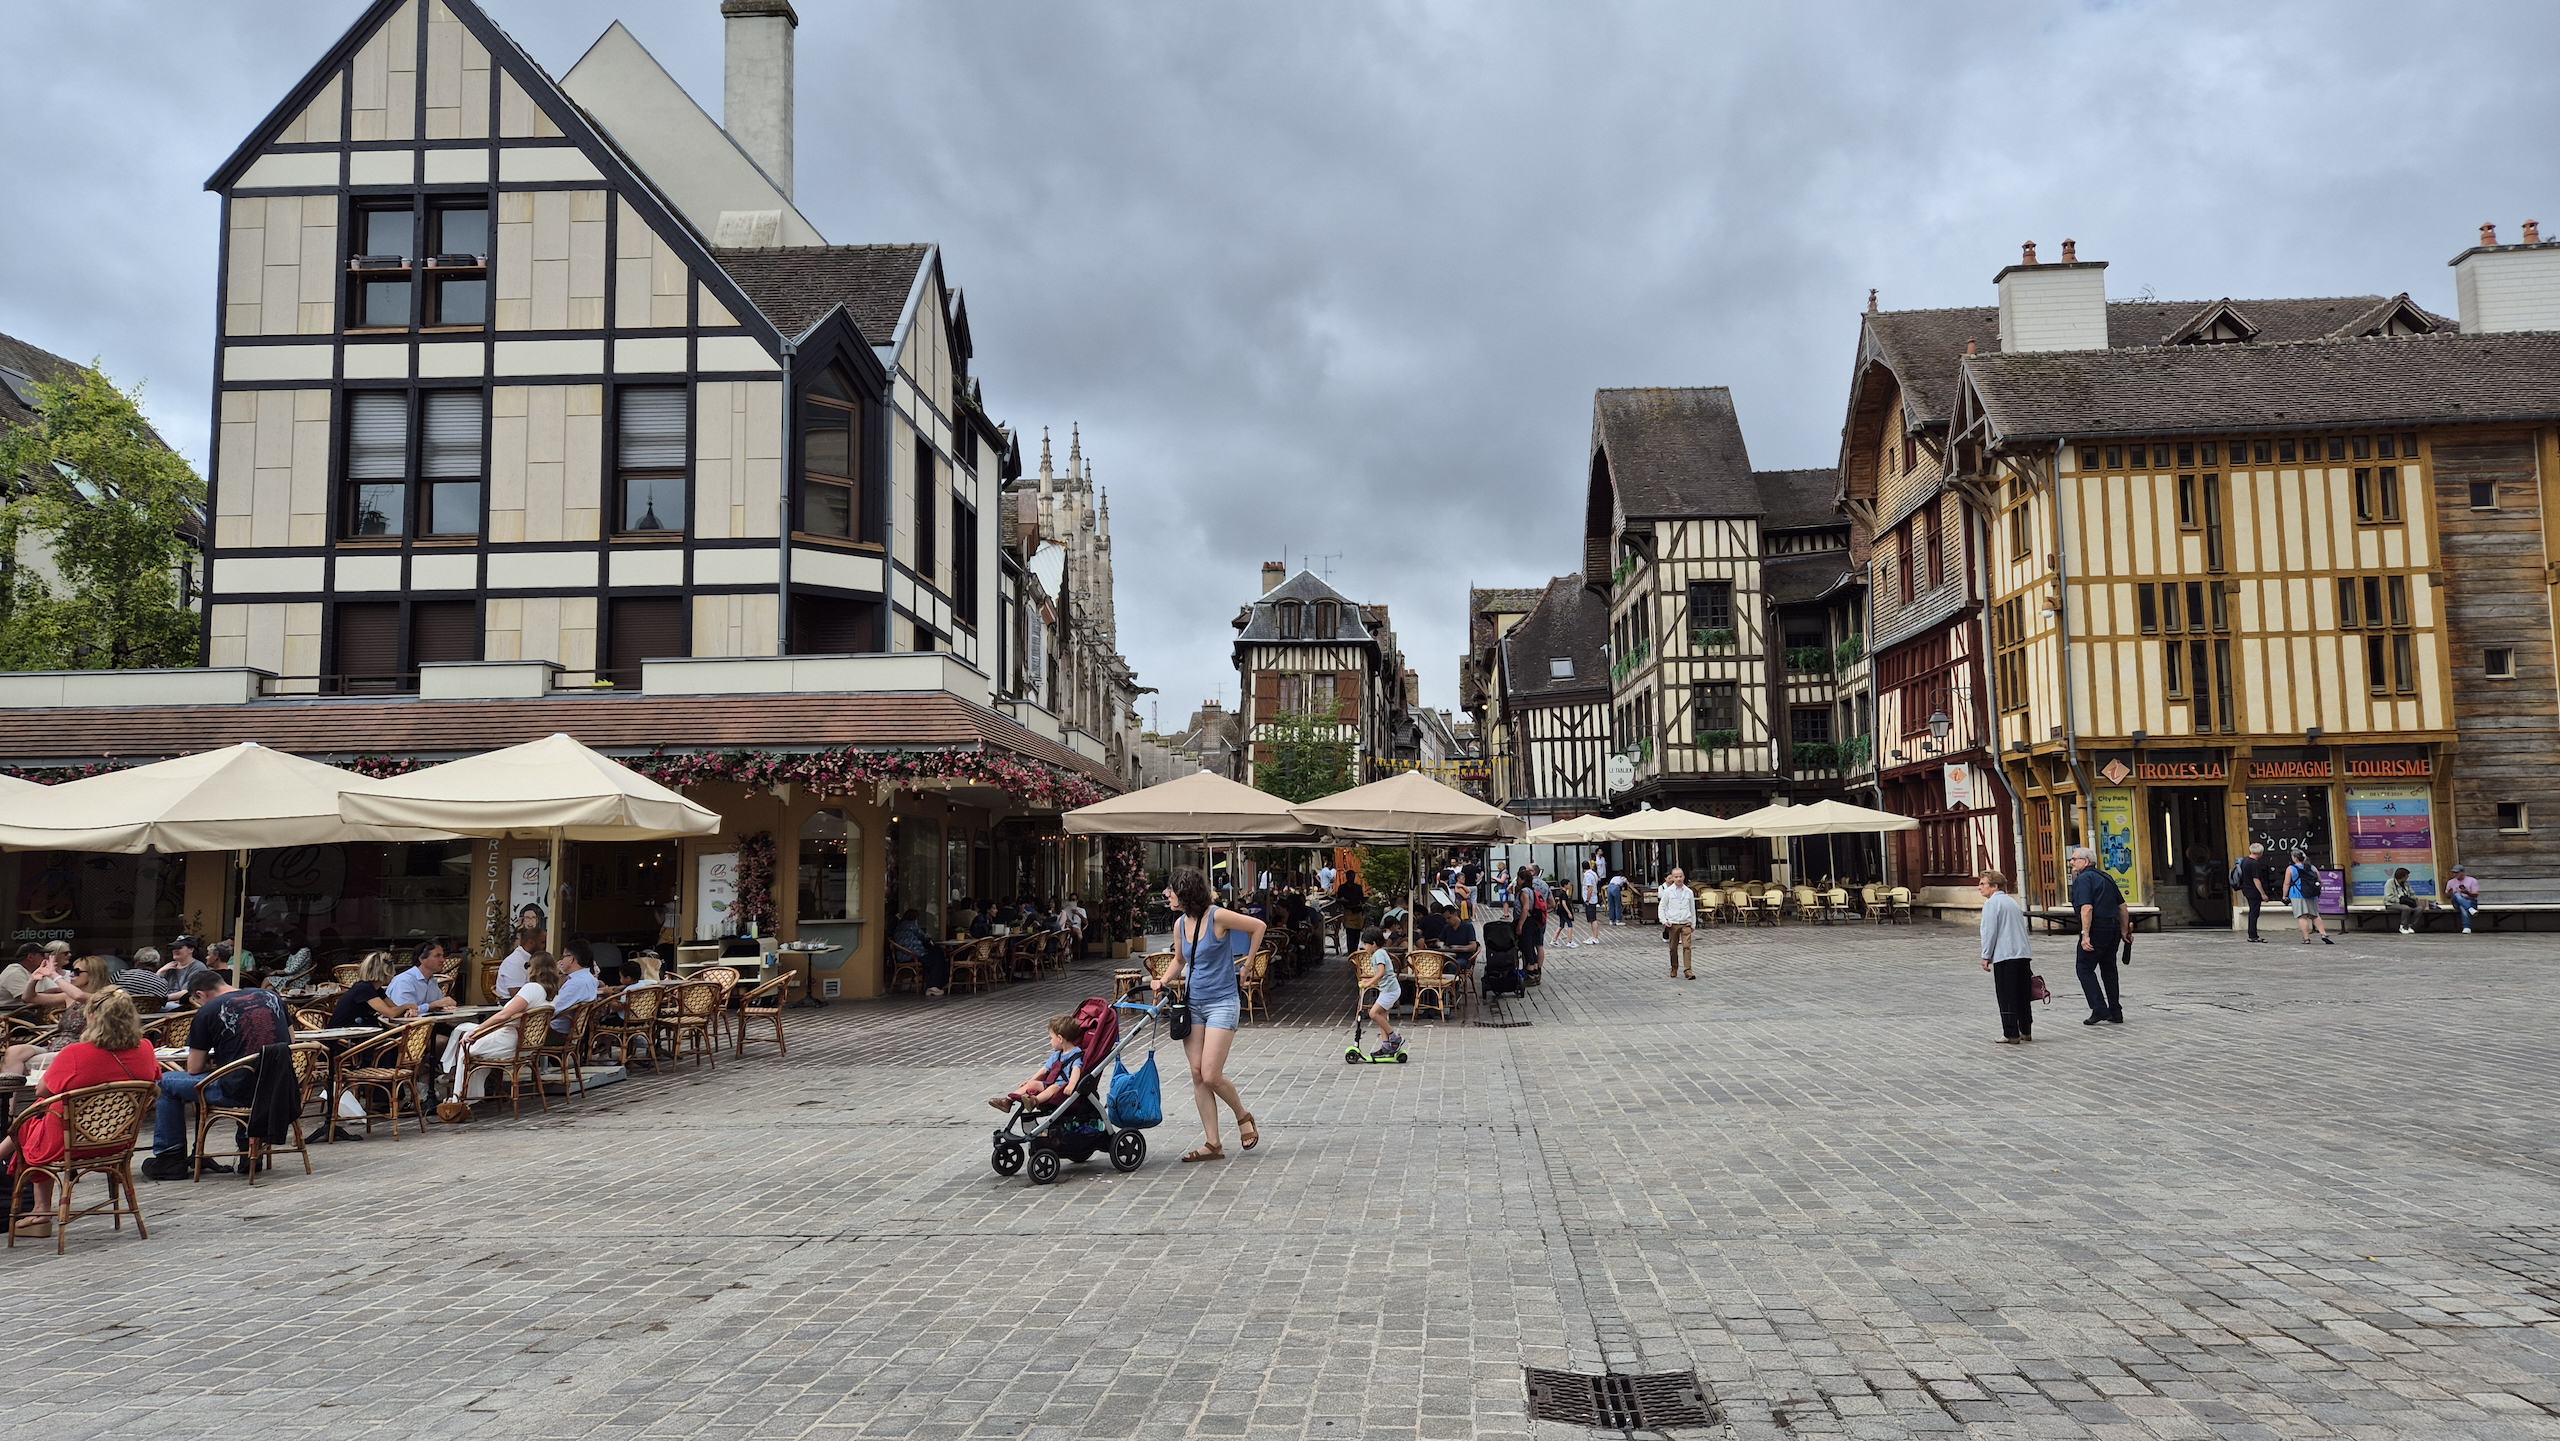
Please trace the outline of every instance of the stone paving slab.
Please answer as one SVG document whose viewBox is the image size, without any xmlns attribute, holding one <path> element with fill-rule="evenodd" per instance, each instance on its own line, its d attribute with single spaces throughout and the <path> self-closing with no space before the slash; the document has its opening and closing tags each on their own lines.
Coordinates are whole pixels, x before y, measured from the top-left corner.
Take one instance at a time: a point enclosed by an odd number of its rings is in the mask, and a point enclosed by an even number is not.
<svg viewBox="0 0 2560 1441">
<path fill-rule="evenodd" d="M 1416 1023 L 1411 1065 L 1346 1067 L 1351 976 L 1339 958 L 1279 982 L 1272 1015 L 1239 1035 L 1232 1071 L 1265 1126 L 1265 1147 L 1207 1167 L 1173 1161 L 1198 1135 L 1171 1047 L 1167 1117 L 1140 1172 L 1072 1165 L 1054 1188 L 990 1173 L 984 1100 L 1033 1069 L 1045 1017 L 1109 988 L 1109 962 L 984 995 L 791 1011 L 792 1050 L 632 1080 L 549 1112 L 315 1150 L 318 1174 L 144 1185 L 151 1239 L 81 1223 L 64 1258 L 24 1242 L 1 1262 L 19 1342 L 1 1392 L 18 1434 L 576 1438 L 1579 1437 L 1596 1433 L 1527 1418 L 1521 1367 L 1699 1372 L 1721 1408 L 1707 1435 L 1992 1438 L 2560 1437 L 2560 1130 L 2549 1097 L 2560 958 L 2542 937 L 2370 936 L 2310 950 L 2213 934 L 2143 937 L 2127 979 L 2128 1026 L 2083 1028 L 2069 999 L 2043 1010 L 2033 1046 L 2003 1047 L 1969 932 L 1929 925 L 1706 932 L 1696 982 L 1666 980 L 1653 934 L 1633 926 L 1550 958 L 1548 984 L 1504 1008 L 1517 1027 Z M 2056 996 L 2076 995 L 2066 937 L 2038 941 Z"/>
</svg>

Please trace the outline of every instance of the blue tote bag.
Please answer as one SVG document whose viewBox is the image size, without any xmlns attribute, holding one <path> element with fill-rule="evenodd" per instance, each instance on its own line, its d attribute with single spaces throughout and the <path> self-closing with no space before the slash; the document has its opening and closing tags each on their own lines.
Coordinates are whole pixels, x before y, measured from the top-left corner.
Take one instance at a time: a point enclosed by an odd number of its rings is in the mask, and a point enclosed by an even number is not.
<svg viewBox="0 0 2560 1441">
<path fill-rule="evenodd" d="M 1107 1102 L 1113 1123 L 1123 1128 L 1144 1129 L 1159 1125 L 1163 1118 L 1160 1087 L 1154 1054 L 1151 1050 L 1142 1066 L 1134 1072 L 1117 1060 L 1108 1091 Z"/>
</svg>

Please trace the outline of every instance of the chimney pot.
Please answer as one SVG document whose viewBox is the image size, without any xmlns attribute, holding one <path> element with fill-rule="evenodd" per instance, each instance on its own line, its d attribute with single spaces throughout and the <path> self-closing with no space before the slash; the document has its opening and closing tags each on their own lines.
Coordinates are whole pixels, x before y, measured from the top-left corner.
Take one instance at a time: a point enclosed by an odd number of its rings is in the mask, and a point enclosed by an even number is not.
<svg viewBox="0 0 2560 1441">
<path fill-rule="evenodd" d="M 2523 223 L 2522 243 L 2531 244 L 2540 244 L 2538 221 L 2529 219 Z"/>
<path fill-rule="evenodd" d="M 2542 243 L 2538 221 L 2525 221 L 2519 245 L 2500 246 L 2494 224 L 2482 224 L 2479 244 L 2453 259 L 2460 333 L 2468 334 L 2531 332 L 2560 333 L 2560 246 Z"/>
<path fill-rule="evenodd" d="M 2073 239 L 2067 238 L 2062 242 L 2062 250 L 2061 259 L 2063 263 L 2077 263 L 2076 243 Z"/>
<path fill-rule="evenodd" d="M 1262 593 L 1268 594 L 1284 582 L 1287 575 L 1287 569 L 1284 561 L 1263 562 L 1262 571 Z"/>
<path fill-rule="evenodd" d="M 2479 245 L 2484 246 L 2497 246 L 2496 229 L 2494 223 L 2484 223 L 2480 226 L 2479 235 Z"/>
<path fill-rule="evenodd" d="M 793 40 L 798 20 L 790 0 L 722 0 L 721 11 L 725 21 L 723 129 L 768 176 L 787 200 L 793 193 Z"/>
<path fill-rule="evenodd" d="M 1976 340 L 1972 337 L 1968 337 L 1965 347 L 1965 353 L 1969 356 L 1977 354 Z"/>
<path fill-rule="evenodd" d="M 2039 263 L 2036 251 L 2036 243 L 2031 240 L 2023 244 L 2021 265 L 2035 265 Z"/>
</svg>

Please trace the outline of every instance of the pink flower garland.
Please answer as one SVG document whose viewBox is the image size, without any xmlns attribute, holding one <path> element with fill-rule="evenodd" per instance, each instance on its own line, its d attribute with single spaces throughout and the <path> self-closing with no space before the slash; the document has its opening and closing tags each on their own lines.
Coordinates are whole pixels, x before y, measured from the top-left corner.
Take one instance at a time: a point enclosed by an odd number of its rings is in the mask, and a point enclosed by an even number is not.
<svg viewBox="0 0 2560 1441">
<path fill-rule="evenodd" d="M 1040 809 L 1066 810 L 1097 802 L 1114 793 L 1097 781 L 1045 763 L 1011 756 L 969 751 L 878 751 L 845 748 L 811 753 L 789 753 L 740 749 L 669 755 L 662 752 L 623 761 L 629 768 L 662 784 L 679 788 L 723 781 L 760 787 L 788 783 L 831 795 L 853 794 L 882 783 L 904 785 L 920 780 L 957 780 L 1001 789 Z"/>
<path fill-rule="evenodd" d="M 737 884 L 734 904 L 736 921 L 741 925 L 756 924 L 769 928 L 773 925 L 773 887 L 775 875 L 775 843 L 771 831 L 764 831 L 745 837 L 741 842 Z"/>
</svg>

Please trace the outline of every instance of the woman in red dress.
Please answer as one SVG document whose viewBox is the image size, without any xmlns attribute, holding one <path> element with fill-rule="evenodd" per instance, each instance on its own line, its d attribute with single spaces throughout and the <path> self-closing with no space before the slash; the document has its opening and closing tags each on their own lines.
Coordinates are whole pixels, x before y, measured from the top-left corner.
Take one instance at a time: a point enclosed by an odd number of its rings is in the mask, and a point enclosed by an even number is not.
<svg viewBox="0 0 2560 1441">
<path fill-rule="evenodd" d="M 161 1069 L 153 1048 L 141 1033 L 139 1016 L 128 993 L 111 987 L 88 1001 L 86 1026 L 80 1039 L 57 1053 L 41 1079 L 40 1093 L 48 1096 L 117 1081 L 157 1082 Z M 25 1156 L 15 1155 L 15 1141 L 0 1141 L 0 1163 L 14 1172 L 19 1164 L 46 1164 L 60 1160 L 65 1150 L 64 1128 L 58 1116 L 50 1112 L 35 1119 L 25 1130 Z M 53 1231 L 51 1178 L 39 1175 L 32 1180 L 33 1208 L 13 1222 L 20 1237 L 49 1237 Z"/>
</svg>

